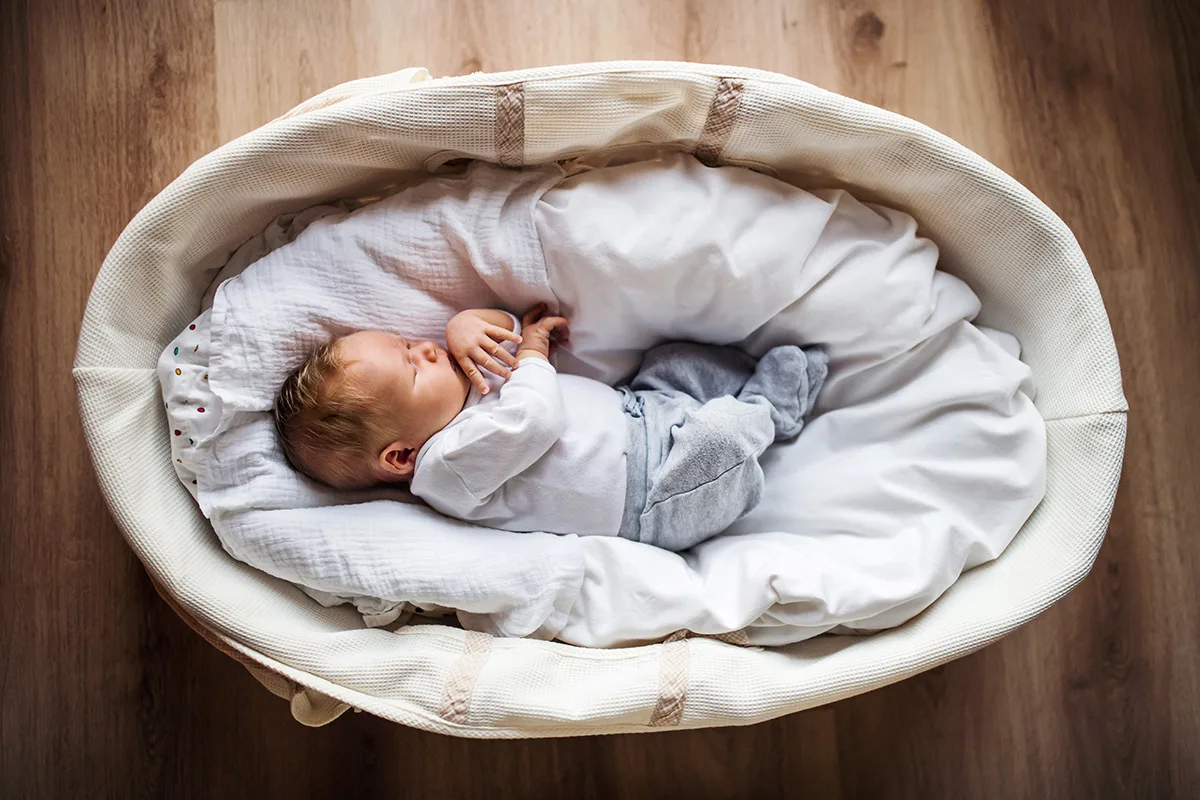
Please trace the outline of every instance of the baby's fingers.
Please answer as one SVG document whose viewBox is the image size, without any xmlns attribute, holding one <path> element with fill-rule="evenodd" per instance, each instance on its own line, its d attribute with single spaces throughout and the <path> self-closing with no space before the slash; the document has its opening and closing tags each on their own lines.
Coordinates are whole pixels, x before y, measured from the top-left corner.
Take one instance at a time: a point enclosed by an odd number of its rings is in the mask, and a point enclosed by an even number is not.
<svg viewBox="0 0 1200 800">
<path fill-rule="evenodd" d="M 487 335 L 497 341 L 506 340 L 517 344 L 521 343 L 522 339 L 515 331 L 507 330 L 499 326 L 489 326 L 486 330 Z"/>
<path fill-rule="evenodd" d="M 478 347 L 473 354 L 473 358 L 478 365 L 489 371 L 506 379 L 511 376 L 511 371 L 503 364 L 481 347 Z M 500 352 L 505 352 L 497 345 L 496 350 Z"/>
<path fill-rule="evenodd" d="M 527 312 L 523 317 L 522 323 L 524 327 L 529 327 L 538 322 L 541 317 L 545 312 L 547 308 L 547 304 L 542 302 Z"/>
<path fill-rule="evenodd" d="M 511 368 L 516 368 L 519 362 L 514 355 L 497 342 L 492 341 L 488 346 L 483 348 L 488 352 L 491 357 L 506 364 Z"/>
<path fill-rule="evenodd" d="M 458 359 L 459 366 L 475 388 L 477 388 L 483 395 L 489 392 L 485 378 L 473 360 L 469 357 L 463 357 Z"/>
<path fill-rule="evenodd" d="M 536 324 L 548 333 L 560 328 L 564 329 L 568 326 L 569 322 L 565 317 L 558 316 L 544 317 Z"/>
</svg>

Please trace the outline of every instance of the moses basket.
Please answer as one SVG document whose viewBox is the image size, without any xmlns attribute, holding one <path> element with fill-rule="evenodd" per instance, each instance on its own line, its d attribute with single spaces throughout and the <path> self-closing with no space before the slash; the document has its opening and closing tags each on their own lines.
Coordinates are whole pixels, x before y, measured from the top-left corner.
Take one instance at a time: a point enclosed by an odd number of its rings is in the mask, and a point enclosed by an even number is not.
<svg viewBox="0 0 1200 800">
<path fill-rule="evenodd" d="M 1030 192 L 977 154 L 911 120 L 773 73 L 719 66 L 641 62 L 590 64 L 435 79 L 419 68 L 337 86 L 197 161 L 135 216 L 105 259 L 87 305 L 74 370 L 82 419 L 98 478 L 116 521 L 167 603 L 209 642 L 241 663 L 307 725 L 325 724 L 352 707 L 416 728 L 461 736 L 503 738 L 634 732 L 752 723 L 848 697 L 903 679 L 983 647 L 1034 617 L 1079 583 L 1092 564 L 1105 532 L 1118 482 L 1126 429 L 1126 409 L 1109 321 L 1088 263 L 1067 226 Z M 554 642 L 502 639 L 443 625 L 412 625 L 395 632 L 366 628 L 350 608 L 322 609 L 294 587 L 229 558 L 172 467 L 155 361 L 164 347 L 197 313 L 202 295 L 230 253 L 281 213 L 372 191 L 455 158 L 482 159 L 506 165 L 534 164 L 646 143 L 691 151 L 707 163 L 749 166 L 803 187 L 839 187 L 912 214 L 943 254 L 942 266 L 965 280 L 983 300 L 980 323 L 1016 334 L 1033 371 L 1048 436 L 1048 486 L 1044 500 L 999 560 L 968 572 L 930 609 L 899 628 L 864 637 L 825 636 L 781 649 L 753 649 L 727 641 L 678 635 L 659 645 L 595 651 Z"/>
</svg>

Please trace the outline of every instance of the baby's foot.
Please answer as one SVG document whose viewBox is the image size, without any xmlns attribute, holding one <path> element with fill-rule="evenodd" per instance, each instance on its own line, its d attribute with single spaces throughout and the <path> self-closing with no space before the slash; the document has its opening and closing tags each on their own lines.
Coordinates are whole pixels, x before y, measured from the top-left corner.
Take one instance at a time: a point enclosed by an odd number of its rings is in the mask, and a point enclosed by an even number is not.
<svg viewBox="0 0 1200 800">
<path fill-rule="evenodd" d="M 754 374 L 739 393 L 739 398 L 750 403 L 755 396 L 765 399 L 771 406 L 777 441 L 795 436 L 800 432 L 827 375 L 828 358 L 822 349 L 814 347 L 803 349 L 794 345 L 783 345 L 771 349 L 759 360 Z"/>
</svg>

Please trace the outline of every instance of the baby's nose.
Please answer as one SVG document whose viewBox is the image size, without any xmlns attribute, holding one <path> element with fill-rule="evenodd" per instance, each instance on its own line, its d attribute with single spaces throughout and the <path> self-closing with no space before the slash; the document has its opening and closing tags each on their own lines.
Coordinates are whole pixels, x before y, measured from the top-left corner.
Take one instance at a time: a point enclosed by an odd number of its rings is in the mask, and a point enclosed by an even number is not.
<svg viewBox="0 0 1200 800">
<path fill-rule="evenodd" d="M 419 344 L 417 350 L 420 356 L 431 362 L 437 360 L 437 345 L 431 341 L 427 341 Z"/>
</svg>

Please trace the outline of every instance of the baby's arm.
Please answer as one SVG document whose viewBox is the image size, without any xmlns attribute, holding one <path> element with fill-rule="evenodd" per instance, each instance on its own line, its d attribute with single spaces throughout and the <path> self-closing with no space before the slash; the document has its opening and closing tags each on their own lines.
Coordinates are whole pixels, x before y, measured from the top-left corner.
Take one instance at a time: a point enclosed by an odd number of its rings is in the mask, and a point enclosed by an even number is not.
<svg viewBox="0 0 1200 800">
<path fill-rule="evenodd" d="M 481 393 L 487 394 L 489 390 L 480 367 L 504 378 L 511 377 L 511 369 L 518 367 L 518 360 L 501 344 L 506 341 L 520 344 L 523 338 L 514 331 L 513 317 L 500 309 L 471 309 L 457 313 L 446 326 L 447 350 L 466 375 Z"/>
<path fill-rule="evenodd" d="M 480 500 L 485 500 L 511 478 L 519 474 L 541 458 L 562 436 L 565 425 L 564 409 L 556 371 L 547 360 L 525 363 L 500 390 L 500 395 L 487 413 L 479 413 L 448 429 L 439 445 L 440 460 L 458 475 L 470 493 Z"/>
</svg>

